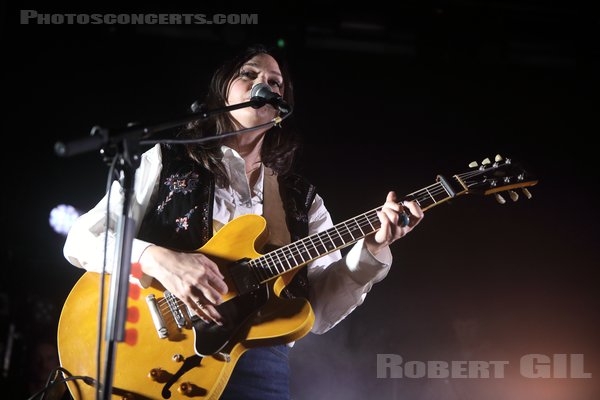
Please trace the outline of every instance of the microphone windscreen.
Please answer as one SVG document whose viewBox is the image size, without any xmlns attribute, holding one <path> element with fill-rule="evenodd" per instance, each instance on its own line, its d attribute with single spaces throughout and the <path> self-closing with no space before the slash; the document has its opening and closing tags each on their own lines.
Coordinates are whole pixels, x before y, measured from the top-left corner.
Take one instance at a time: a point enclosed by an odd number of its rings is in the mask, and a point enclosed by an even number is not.
<svg viewBox="0 0 600 400">
<path fill-rule="evenodd" d="M 251 90 L 251 98 L 256 97 L 267 99 L 269 98 L 269 95 L 273 93 L 268 85 L 264 83 L 259 83 L 255 85 L 254 85 Z"/>
</svg>

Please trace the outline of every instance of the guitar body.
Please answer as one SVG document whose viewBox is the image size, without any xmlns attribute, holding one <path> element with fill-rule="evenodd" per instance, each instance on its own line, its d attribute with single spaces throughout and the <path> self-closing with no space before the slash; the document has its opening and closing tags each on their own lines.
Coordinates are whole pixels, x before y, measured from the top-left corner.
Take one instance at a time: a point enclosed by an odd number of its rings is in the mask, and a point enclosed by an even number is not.
<svg viewBox="0 0 600 400">
<path fill-rule="evenodd" d="M 314 322 L 314 314 L 307 300 L 300 298 L 289 299 L 279 296 L 298 270 L 292 270 L 266 283 L 249 293 L 237 293 L 230 275 L 229 267 L 240 259 L 252 259 L 262 256 L 254 249 L 263 245 L 267 236 L 265 219 L 256 215 L 245 215 L 228 223 L 198 251 L 208 256 L 219 265 L 230 290 L 224 297 L 225 302 L 218 308 L 226 320 L 224 328 L 198 321 L 183 327 L 178 327 L 169 311 L 163 288 L 155 286 L 144 289 L 130 284 L 125 341 L 117 344 L 113 380 L 113 399 L 219 399 L 240 356 L 249 348 L 289 343 L 299 339 L 309 332 Z M 75 285 L 64 304 L 58 327 L 58 348 L 61 366 L 72 374 L 96 378 L 96 360 L 98 325 L 97 318 L 100 275 L 92 272 L 86 272 Z M 78 380 L 67 382 L 74 399 L 95 399 L 95 387 Z M 168 332 L 165 338 L 160 338 L 146 299 L 151 294 L 156 300 Z M 105 308 L 108 298 L 108 277 L 106 277 Z M 104 359 L 104 340 L 102 340 L 102 356 Z"/>
</svg>

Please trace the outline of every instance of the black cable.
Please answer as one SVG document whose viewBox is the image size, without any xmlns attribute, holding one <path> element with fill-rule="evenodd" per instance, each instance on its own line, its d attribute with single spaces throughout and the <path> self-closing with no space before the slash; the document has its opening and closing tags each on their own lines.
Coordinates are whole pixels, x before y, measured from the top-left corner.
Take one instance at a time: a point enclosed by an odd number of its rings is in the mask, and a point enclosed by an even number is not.
<svg viewBox="0 0 600 400">
<path fill-rule="evenodd" d="M 65 369 L 59 366 L 53 369 L 48 376 L 48 378 L 44 387 L 45 388 L 49 388 L 54 380 L 56 379 L 56 376 L 55 376 L 57 372 L 61 371 L 70 376 L 71 374 Z M 42 396 L 41 396 L 39 400 L 43 400 L 45 396 L 45 391 Z"/>
<path fill-rule="evenodd" d="M 96 381 L 92 378 L 87 376 L 69 376 L 69 377 L 59 380 L 53 382 L 37 392 L 28 398 L 27 400 L 34 400 L 36 397 L 44 394 L 55 385 L 65 383 L 69 381 L 79 380 L 83 380 L 87 384 L 91 386 L 95 385 Z"/>
<path fill-rule="evenodd" d="M 169 139 L 147 140 L 141 140 L 139 145 L 162 144 L 184 144 L 201 143 L 206 141 L 223 139 L 228 137 L 233 136 L 262 128 L 263 127 L 278 125 L 291 115 L 292 111 L 281 117 L 276 117 L 275 119 L 268 122 L 251 127 L 242 129 L 235 131 L 227 132 L 214 136 L 205 137 L 192 139 Z"/>
</svg>

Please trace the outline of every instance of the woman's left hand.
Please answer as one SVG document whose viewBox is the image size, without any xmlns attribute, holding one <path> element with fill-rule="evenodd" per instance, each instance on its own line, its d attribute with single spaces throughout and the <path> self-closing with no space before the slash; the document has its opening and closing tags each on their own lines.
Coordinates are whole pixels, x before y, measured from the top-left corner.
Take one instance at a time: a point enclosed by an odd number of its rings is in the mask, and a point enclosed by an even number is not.
<svg viewBox="0 0 600 400">
<path fill-rule="evenodd" d="M 381 225 L 380 229 L 374 234 L 370 235 L 365 238 L 365 243 L 370 252 L 375 255 L 381 251 L 384 247 L 388 246 L 398 239 L 409 233 L 423 218 L 424 214 L 419 205 L 414 201 L 409 201 L 398 203 L 395 191 L 390 191 L 387 196 L 386 201 L 378 215 Z"/>
</svg>

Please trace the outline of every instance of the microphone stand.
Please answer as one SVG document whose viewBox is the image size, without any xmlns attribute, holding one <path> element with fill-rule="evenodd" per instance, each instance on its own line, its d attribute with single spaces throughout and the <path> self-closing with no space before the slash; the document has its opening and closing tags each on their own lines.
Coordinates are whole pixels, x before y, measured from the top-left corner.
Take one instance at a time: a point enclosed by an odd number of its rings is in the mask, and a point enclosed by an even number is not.
<svg viewBox="0 0 600 400">
<path fill-rule="evenodd" d="M 131 125 L 113 132 L 98 126 L 92 128 L 90 137 L 66 143 L 57 142 L 54 147 L 57 155 L 65 157 L 100 149 L 100 153 L 104 155 L 114 153 L 116 167 L 119 171 L 124 200 L 121 213 L 117 224 L 116 235 L 118 246 L 116 250 L 115 264 L 111 275 L 105 332 L 105 353 L 103 383 L 99 386 L 102 400 L 110 400 L 112 396 L 112 389 L 117 343 L 125 340 L 125 325 L 127 310 L 127 302 L 131 264 L 131 249 L 136 230 L 136 220 L 131 216 L 130 208 L 135 186 L 135 172 L 140 164 L 140 139 L 156 132 L 176 127 L 193 121 L 207 118 L 212 115 L 250 106 L 258 108 L 267 103 L 261 99 L 254 98 L 247 102 L 211 110 L 203 110 L 181 117 L 151 125 Z M 208 137 L 197 141 L 213 140 L 219 137 Z"/>
</svg>

